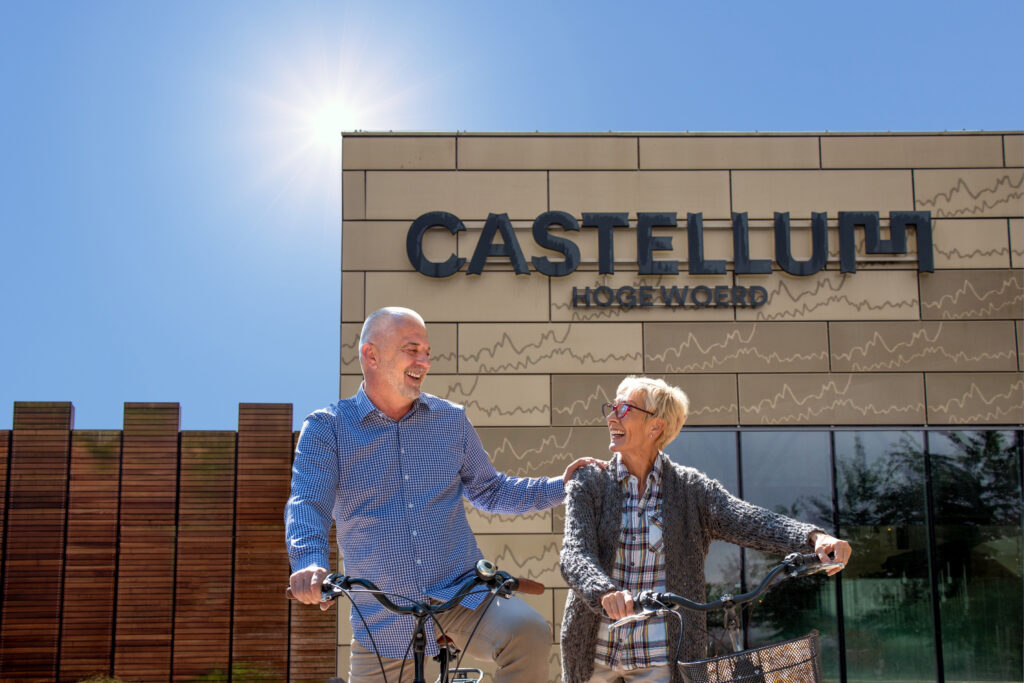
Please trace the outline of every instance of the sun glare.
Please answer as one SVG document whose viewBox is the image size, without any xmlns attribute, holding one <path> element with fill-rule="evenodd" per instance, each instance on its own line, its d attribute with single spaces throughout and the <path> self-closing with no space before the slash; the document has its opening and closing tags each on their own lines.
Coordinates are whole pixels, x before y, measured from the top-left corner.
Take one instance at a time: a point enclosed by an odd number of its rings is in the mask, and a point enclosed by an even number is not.
<svg viewBox="0 0 1024 683">
<path fill-rule="evenodd" d="M 370 46 L 353 41 L 341 41 L 330 46 L 306 46 L 303 55 L 289 54 L 266 64 L 259 86 L 243 87 L 248 108 L 247 125 L 239 130 L 240 142 L 257 155 L 249 169 L 253 175 L 253 192 L 272 205 L 282 202 L 307 204 L 318 196 L 330 207 L 337 207 L 337 193 L 340 187 L 342 133 L 360 130 L 399 130 L 415 128 L 412 103 L 425 83 L 401 56 L 393 53 L 386 59 L 367 60 L 365 55 L 374 53 Z"/>
</svg>

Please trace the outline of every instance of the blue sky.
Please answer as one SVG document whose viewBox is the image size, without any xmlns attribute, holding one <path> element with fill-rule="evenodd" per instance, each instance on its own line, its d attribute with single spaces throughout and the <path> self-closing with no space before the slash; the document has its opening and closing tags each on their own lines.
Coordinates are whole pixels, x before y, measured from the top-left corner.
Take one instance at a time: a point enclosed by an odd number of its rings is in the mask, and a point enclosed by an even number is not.
<svg viewBox="0 0 1024 683">
<path fill-rule="evenodd" d="M 1018 130 L 1024 127 L 1020 44 L 1024 2 L 810 2 L 501 2 L 37 2 L 2 0 L 0 4 L 0 141 L 0 290 L 3 300 L 0 340 L 0 428 L 10 428 L 15 400 L 73 401 L 78 429 L 120 429 L 124 401 L 179 401 L 183 429 L 235 429 L 238 402 L 292 402 L 297 426 L 306 413 L 337 398 L 340 255 L 340 130 L 543 131 L 863 131 Z"/>
</svg>

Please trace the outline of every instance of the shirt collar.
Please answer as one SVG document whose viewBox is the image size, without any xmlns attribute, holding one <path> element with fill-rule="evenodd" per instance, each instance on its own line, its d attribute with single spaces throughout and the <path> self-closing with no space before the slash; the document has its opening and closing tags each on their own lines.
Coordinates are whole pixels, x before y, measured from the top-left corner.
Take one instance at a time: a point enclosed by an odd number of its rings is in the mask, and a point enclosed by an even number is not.
<svg viewBox="0 0 1024 683">
<path fill-rule="evenodd" d="M 360 421 L 364 420 L 367 416 L 377 413 L 383 414 L 367 395 L 365 392 L 365 382 L 362 382 L 354 398 L 357 410 L 357 415 Z M 422 391 L 413 404 L 412 410 L 403 417 L 403 419 L 415 413 L 421 405 L 424 409 L 429 409 L 429 404 Z"/>
<path fill-rule="evenodd" d="M 648 484 L 658 485 L 661 480 L 664 467 L 663 463 L 666 456 L 664 452 L 660 450 L 654 461 L 652 469 L 648 476 Z M 616 452 L 613 457 L 613 461 L 615 469 L 615 477 L 617 482 L 622 482 L 632 475 L 628 470 L 622 460 L 621 454 Z"/>
</svg>

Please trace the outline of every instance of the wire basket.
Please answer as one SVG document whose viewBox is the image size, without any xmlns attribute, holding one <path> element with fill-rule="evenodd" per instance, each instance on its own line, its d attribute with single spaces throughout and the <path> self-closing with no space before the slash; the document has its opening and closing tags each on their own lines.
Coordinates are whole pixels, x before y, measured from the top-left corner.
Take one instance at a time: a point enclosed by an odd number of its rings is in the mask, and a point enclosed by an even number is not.
<svg viewBox="0 0 1024 683">
<path fill-rule="evenodd" d="M 821 681 L 819 656 L 820 650 L 817 630 L 813 630 L 805 636 L 711 659 L 677 664 L 686 683 L 817 683 Z"/>
</svg>

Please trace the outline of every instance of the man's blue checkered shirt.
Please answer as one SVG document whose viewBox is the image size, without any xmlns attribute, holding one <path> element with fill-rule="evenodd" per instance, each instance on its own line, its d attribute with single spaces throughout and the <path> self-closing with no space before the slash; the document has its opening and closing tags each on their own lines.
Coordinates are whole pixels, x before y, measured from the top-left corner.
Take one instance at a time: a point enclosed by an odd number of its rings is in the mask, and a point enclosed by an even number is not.
<svg viewBox="0 0 1024 683">
<path fill-rule="evenodd" d="M 356 395 L 310 414 L 303 424 L 293 464 L 291 496 L 285 510 L 286 537 L 292 572 L 314 564 L 329 569 L 328 537 L 332 516 L 336 524 L 338 541 L 347 575 L 371 580 L 383 590 L 416 599 L 449 599 L 472 572 L 481 554 L 464 512 L 463 495 L 477 508 L 490 513 L 517 514 L 547 509 L 561 503 L 565 494 L 561 479 L 512 477 L 496 472 L 462 406 L 422 393 L 408 413 L 396 422 L 377 409 L 360 387 Z M 400 658 L 406 657 L 413 627 L 411 617 L 393 615 L 368 596 L 359 596 L 359 608 L 382 656 Z M 351 616 L 355 637 L 364 647 L 373 648 L 366 628 L 353 609 Z M 484 594 L 470 594 L 460 604 L 473 609 L 483 602 Z M 428 625 L 428 655 L 436 653 L 436 641 Z"/>
</svg>

